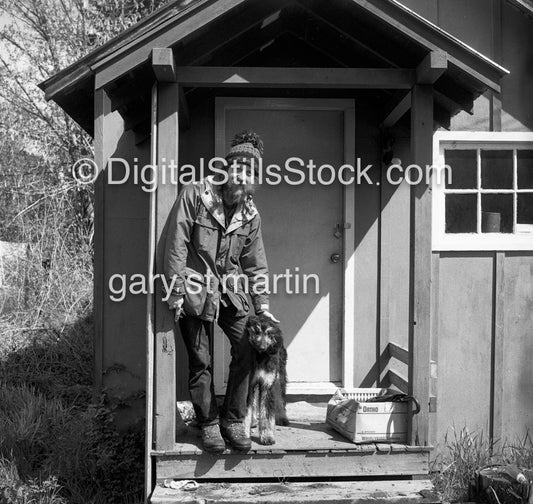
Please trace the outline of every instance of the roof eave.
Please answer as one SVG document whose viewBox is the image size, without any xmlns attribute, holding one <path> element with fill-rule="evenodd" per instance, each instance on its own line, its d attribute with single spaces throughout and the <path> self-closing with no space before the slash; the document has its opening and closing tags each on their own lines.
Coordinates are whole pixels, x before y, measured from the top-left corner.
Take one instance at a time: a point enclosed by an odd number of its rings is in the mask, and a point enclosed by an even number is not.
<svg viewBox="0 0 533 504">
<path fill-rule="evenodd" d="M 195 4 L 200 3 L 202 0 L 173 0 L 134 25 L 126 29 L 118 35 L 90 52 L 80 59 L 38 84 L 39 88 L 44 91 L 47 100 L 53 99 L 56 93 L 76 86 L 82 80 L 94 75 L 92 68 L 98 62 L 149 31 L 157 30 L 160 25 L 180 12 L 193 8 Z"/>
</svg>

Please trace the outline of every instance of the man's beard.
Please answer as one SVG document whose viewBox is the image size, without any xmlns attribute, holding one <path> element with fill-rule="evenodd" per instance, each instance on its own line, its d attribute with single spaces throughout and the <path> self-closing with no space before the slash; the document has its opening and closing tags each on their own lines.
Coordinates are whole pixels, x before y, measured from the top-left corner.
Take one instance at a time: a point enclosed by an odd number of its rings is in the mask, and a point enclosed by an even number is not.
<svg viewBox="0 0 533 504">
<path fill-rule="evenodd" d="M 233 184 L 232 182 L 228 182 L 222 186 L 222 194 L 223 200 L 225 205 L 229 207 L 239 204 L 245 201 L 249 196 L 254 194 L 255 190 L 254 186 L 242 184 Z"/>
</svg>

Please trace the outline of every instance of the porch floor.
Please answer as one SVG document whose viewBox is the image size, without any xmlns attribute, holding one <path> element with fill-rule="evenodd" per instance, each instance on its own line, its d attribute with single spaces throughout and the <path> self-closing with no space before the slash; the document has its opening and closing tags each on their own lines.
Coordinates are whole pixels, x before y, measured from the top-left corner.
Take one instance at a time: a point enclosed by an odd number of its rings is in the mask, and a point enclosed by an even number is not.
<svg viewBox="0 0 533 504">
<path fill-rule="evenodd" d="M 228 449 L 218 456 L 202 451 L 199 428 L 189 427 L 187 433 L 178 438 L 174 451 L 155 452 L 157 480 L 161 482 L 164 478 L 224 480 L 257 478 L 277 481 L 289 478 L 310 478 L 375 477 L 394 476 L 407 477 L 428 475 L 429 469 L 429 457 L 430 447 L 408 446 L 404 444 L 378 443 L 354 444 L 325 424 L 326 404 L 312 404 L 303 401 L 288 404 L 287 411 L 290 422 L 288 427 L 276 426 L 276 445 L 266 446 L 257 443 L 256 428 L 252 432 L 252 449 L 245 453 Z"/>
<path fill-rule="evenodd" d="M 290 422 L 289 426 L 276 426 L 276 444 L 269 446 L 265 446 L 258 443 L 257 428 L 251 430 L 252 447 L 251 452 L 264 452 L 273 453 L 286 451 L 303 450 L 310 452 L 348 450 L 363 452 L 403 452 L 411 450 L 420 451 L 420 447 L 410 447 L 404 444 L 374 443 L 355 444 L 337 432 L 331 427 L 325 423 L 326 413 L 326 407 L 325 403 L 311 404 L 305 401 L 287 404 L 287 413 Z M 181 454 L 198 454 L 203 452 L 201 445 L 199 428 L 189 427 L 187 433 L 177 438 L 176 451 Z M 234 453 L 229 447 L 224 453 Z"/>
</svg>

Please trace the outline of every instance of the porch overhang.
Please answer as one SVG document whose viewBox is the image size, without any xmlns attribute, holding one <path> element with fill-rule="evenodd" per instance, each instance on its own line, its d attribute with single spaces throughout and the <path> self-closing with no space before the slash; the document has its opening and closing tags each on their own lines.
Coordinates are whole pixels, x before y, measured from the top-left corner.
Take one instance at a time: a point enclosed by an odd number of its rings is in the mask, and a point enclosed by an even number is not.
<svg viewBox="0 0 533 504">
<path fill-rule="evenodd" d="M 261 59 L 269 51 L 264 49 L 281 38 L 295 41 L 294 45 L 299 47 L 300 58 L 312 61 L 311 65 L 297 64 L 315 68 L 345 70 L 339 88 L 384 89 L 379 79 L 388 73 L 393 76 L 386 89 L 409 89 L 406 76 L 421 68 L 422 62 L 431 54 L 445 54 L 447 68 L 434 79 L 435 117 L 452 115 L 461 110 L 470 110 L 474 99 L 488 89 L 500 93 L 500 80 L 508 71 L 451 35 L 394 0 L 338 0 L 334 2 L 286 0 L 259 1 L 255 0 L 177 0 L 172 2 L 67 68 L 40 84 L 47 98 L 56 102 L 89 133 L 93 132 L 93 112 L 94 90 L 102 88 L 112 96 L 115 109 L 123 115 L 127 123 L 133 130 L 148 119 L 149 105 L 143 115 L 138 113 L 139 105 L 149 101 L 150 90 L 155 78 L 151 62 L 153 48 L 172 48 L 177 64 L 191 68 L 186 72 L 195 72 L 195 81 L 190 85 L 200 85 L 204 77 L 200 68 L 206 65 L 224 67 L 247 66 L 269 67 Z M 262 80 L 265 87 L 298 87 L 284 79 L 285 70 Z M 404 102 L 400 109 L 384 111 L 394 117 L 407 103 L 404 96 L 388 94 L 384 101 L 392 103 L 392 109 Z M 324 87 L 312 77 L 313 72 L 309 70 L 309 81 L 305 82 L 305 89 L 320 89 Z M 235 82 L 226 81 L 225 86 L 237 86 Z M 351 87 L 346 85 L 346 78 L 353 80 Z"/>
</svg>

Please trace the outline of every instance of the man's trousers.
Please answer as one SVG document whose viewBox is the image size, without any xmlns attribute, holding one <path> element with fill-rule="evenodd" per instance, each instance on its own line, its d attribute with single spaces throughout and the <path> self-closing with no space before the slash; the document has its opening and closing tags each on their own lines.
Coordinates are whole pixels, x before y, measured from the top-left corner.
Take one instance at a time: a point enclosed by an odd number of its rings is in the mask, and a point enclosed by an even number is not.
<svg viewBox="0 0 533 504">
<path fill-rule="evenodd" d="M 179 325 L 189 357 L 189 390 L 197 420 L 201 426 L 219 423 L 218 410 L 214 391 L 212 362 L 214 322 L 208 322 L 192 316 L 186 315 L 179 319 Z M 222 414 L 222 423 L 243 422 L 246 413 L 246 407 L 252 350 L 244 332 L 248 316 L 240 317 L 235 317 L 236 309 L 232 304 L 226 307 L 220 305 L 218 324 L 222 329 L 229 340 L 231 345 L 231 361 L 228 380 Z"/>
</svg>

